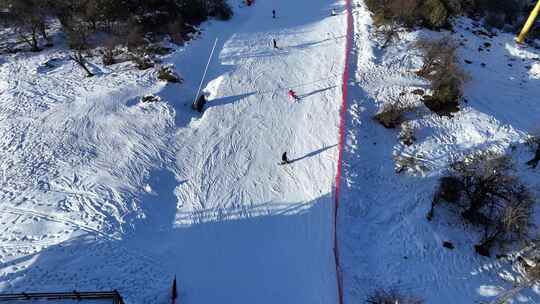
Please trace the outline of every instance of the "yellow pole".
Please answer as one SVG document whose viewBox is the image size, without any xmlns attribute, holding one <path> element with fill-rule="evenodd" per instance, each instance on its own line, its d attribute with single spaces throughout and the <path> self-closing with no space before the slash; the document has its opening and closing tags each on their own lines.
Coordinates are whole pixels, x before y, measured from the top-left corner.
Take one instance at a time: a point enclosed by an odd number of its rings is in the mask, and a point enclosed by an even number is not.
<svg viewBox="0 0 540 304">
<path fill-rule="evenodd" d="M 540 11 L 540 0 L 539 0 L 534 9 L 531 13 L 521 32 L 518 37 L 517 40 L 518 43 L 523 43 L 525 39 L 525 37 L 534 23 Z"/>
</svg>

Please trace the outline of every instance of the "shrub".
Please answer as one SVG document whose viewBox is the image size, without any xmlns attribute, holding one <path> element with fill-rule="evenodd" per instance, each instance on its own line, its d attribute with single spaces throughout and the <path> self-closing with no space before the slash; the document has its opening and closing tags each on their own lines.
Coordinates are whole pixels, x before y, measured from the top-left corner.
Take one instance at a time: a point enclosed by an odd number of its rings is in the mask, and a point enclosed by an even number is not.
<svg viewBox="0 0 540 304">
<path fill-rule="evenodd" d="M 392 23 L 397 23 L 405 25 L 407 27 L 411 27 L 417 24 L 418 20 L 418 9 L 420 6 L 421 0 L 367 0 L 366 4 L 374 14 L 374 20 L 377 25 L 380 25 Z"/>
<path fill-rule="evenodd" d="M 190 1 L 185 1 L 182 6 L 183 13 L 182 15 L 184 19 L 188 22 L 196 24 L 206 20 L 208 16 L 208 11 L 206 6 L 203 0 L 192 0 Z"/>
<path fill-rule="evenodd" d="M 129 50 L 135 50 L 144 46 L 147 44 L 146 40 L 144 39 L 144 35 L 143 31 L 140 27 L 134 26 L 133 27 L 129 32 L 126 37 L 126 44 Z"/>
<path fill-rule="evenodd" d="M 394 22 L 390 22 L 390 23 L 382 25 L 377 29 L 376 34 L 383 42 L 380 48 L 384 48 L 388 46 L 388 44 L 392 43 L 397 40 L 398 40 L 399 36 L 399 34 L 401 30 L 398 23 Z"/>
<path fill-rule="evenodd" d="M 191 29 L 210 16 L 223 20 L 231 19 L 233 12 L 226 0 L 131 0 L 127 1 L 107 0 L 92 0 L 88 1 L 74 0 L 0 0 L 0 24 L 8 24 L 13 27 L 19 37 L 30 46 L 32 51 L 40 51 L 40 41 L 44 40 L 47 47 L 52 44 L 48 32 L 50 20 L 59 20 L 64 30 L 69 31 L 70 23 L 75 20 L 88 30 L 91 35 L 92 40 L 101 40 L 103 34 L 119 35 L 123 38 L 122 43 L 127 44 L 130 50 L 141 47 L 145 43 L 143 39 L 148 32 L 155 32 L 158 37 L 169 33 L 169 25 L 179 21 L 174 27 L 178 30 L 170 34 L 174 38 L 186 38 L 186 28 Z M 106 62 L 111 62 L 110 58 L 106 58 Z"/>
<path fill-rule="evenodd" d="M 450 14 L 443 0 L 367 0 L 366 3 L 370 9 L 374 14 L 374 22 L 378 25 L 397 23 L 409 28 L 418 25 L 423 25 L 433 29 L 437 29 L 448 26 Z"/>
<path fill-rule="evenodd" d="M 412 109 L 409 107 L 405 106 L 402 101 L 398 99 L 399 100 L 393 100 L 384 104 L 381 109 L 373 118 L 380 123 L 386 128 L 395 128 L 401 125 L 404 120 L 404 114 Z"/>
<path fill-rule="evenodd" d="M 154 67 L 155 63 L 154 62 L 150 56 L 144 53 L 132 53 L 131 55 L 131 59 L 135 64 L 139 70 L 145 70 Z"/>
<path fill-rule="evenodd" d="M 424 25 L 429 28 L 436 29 L 445 27 L 448 25 L 449 13 L 444 4 L 441 0 L 427 0 L 423 2 L 421 14 L 424 20 Z"/>
<path fill-rule="evenodd" d="M 153 103 L 161 101 L 161 98 L 159 96 L 151 95 L 146 95 L 141 98 L 140 102 L 145 103 Z"/>
<path fill-rule="evenodd" d="M 487 28 L 491 30 L 492 28 L 503 29 L 506 23 L 505 15 L 501 13 L 499 13 L 489 12 L 484 19 L 484 24 L 485 24 Z"/>
<path fill-rule="evenodd" d="M 418 25 L 422 25 L 432 29 L 447 28 L 450 24 L 449 20 L 452 16 L 456 16 L 464 14 L 475 16 L 488 16 L 485 21 L 489 25 L 493 21 L 497 21 L 498 27 L 502 27 L 500 22 L 507 23 L 514 25 L 524 16 L 524 9 L 529 4 L 526 0 L 422 0 L 366 0 L 366 4 L 374 14 L 374 20 L 375 24 L 379 25 L 397 22 L 407 27 L 412 27 Z"/>
<path fill-rule="evenodd" d="M 523 13 L 530 2 L 525 0 L 507 0 L 503 1 L 483 0 L 477 0 L 476 5 L 476 11 L 482 14 L 482 15 L 487 14 L 499 15 L 503 22 L 510 24 L 514 24 Z"/>
<path fill-rule="evenodd" d="M 169 82 L 174 83 L 182 83 L 183 79 L 174 71 L 174 67 L 172 65 L 168 65 L 166 66 L 162 66 L 158 69 L 157 74 L 158 72 L 158 79 Z"/>
<path fill-rule="evenodd" d="M 535 136 L 531 136 L 528 140 L 528 145 L 530 145 L 535 152 L 535 154 L 534 158 L 527 162 L 527 165 L 533 168 L 537 168 L 539 161 L 540 163 L 540 137 Z"/>
<path fill-rule="evenodd" d="M 426 106 L 432 111 L 442 116 L 451 116 L 451 113 L 459 112 L 459 101 L 462 97 L 462 83 L 460 79 L 449 74 L 445 74 L 446 77 L 442 78 L 439 83 L 433 83 L 433 96 L 424 96 L 423 101 Z"/>
<path fill-rule="evenodd" d="M 188 28 L 185 23 L 184 20 L 180 18 L 176 20 L 168 25 L 168 32 L 174 43 L 181 44 L 186 40 L 186 35 L 188 31 Z"/>
<path fill-rule="evenodd" d="M 418 297 L 412 296 L 408 296 L 404 295 L 396 289 L 384 289 L 378 288 L 366 299 L 366 303 L 375 304 L 397 304 L 395 303 L 404 304 L 420 304 L 424 303 L 424 300 Z"/>
<path fill-rule="evenodd" d="M 467 157 L 461 161 L 452 164 L 450 175 L 440 180 L 439 187 L 434 196 L 432 206 L 432 210 L 437 203 L 442 201 L 452 204 L 454 210 L 459 210 L 463 219 L 474 226 L 482 228 L 483 233 L 482 238 L 475 248 L 479 254 L 489 256 L 491 248 L 496 245 L 502 248 L 506 245 L 527 239 L 529 230 L 531 226 L 532 209 L 535 201 L 531 193 L 513 174 L 513 166 L 509 158 L 491 153 L 481 153 Z M 433 211 L 429 211 L 428 220 L 433 216 Z"/>
<path fill-rule="evenodd" d="M 460 15 L 464 13 L 465 13 L 465 9 L 470 6 L 470 2 L 469 5 L 467 2 L 469 2 L 474 1 L 472 0 L 467 1 L 462 0 L 445 0 L 443 1 L 451 16 L 452 15 Z"/>
<path fill-rule="evenodd" d="M 413 173 L 418 173 L 423 175 L 426 172 L 430 169 L 422 162 L 423 158 L 423 155 L 419 153 L 415 153 L 414 155 L 411 155 L 395 153 L 394 155 L 395 167 L 395 172 L 398 174 L 403 172 L 409 170 Z"/>
<path fill-rule="evenodd" d="M 401 125 L 401 130 L 398 137 L 402 144 L 403 144 L 407 146 L 411 146 L 416 140 L 415 133 L 414 135 L 415 129 L 409 124 L 411 123 L 403 122 Z"/>
<path fill-rule="evenodd" d="M 173 49 L 156 44 L 151 44 L 146 47 L 145 50 L 148 53 L 157 55 L 161 55 L 161 56 L 169 54 L 174 51 L 173 50 Z"/>
<path fill-rule="evenodd" d="M 109 48 L 105 48 L 103 52 L 102 59 L 103 64 L 106 66 L 112 65 L 115 64 L 114 52 L 113 49 Z"/>
<path fill-rule="evenodd" d="M 535 283 L 540 282 L 540 249 L 538 246 L 538 240 L 528 245 L 525 249 L 521 251 L 518 257 L 514 261 L 520 269 L 524 278 L 526 283 Z"/>
<path fill-rule="evenodd" d="M 233 12 L 231 8 L 226 2 L 225 0 L 215 0 L 209 9 L 209 16 L 215 17 L 219 20 L 229 20 L 233 16 Z"/>
<path fill-rule="evenodd" d="M 438 187 L 435 193 L 432 201 L 431 208 L 427 215 L 427 220 L 431 221 L 434 215 L 434 209 L 436 204 L 442 200 L 443 201 L 456 204 L 460 201 L 464 188 L 461 180 L 455 177 L 451 176 L 445 176 L 440 179 Z"/>
<path fill-rule="evenodd" d="M 420 40 L 415 46 L 419 50 L 424 63 L 422 67 L 416 74 L 430 80 L 433 92 L 432 96 L 424 96 L 424 104 L 432 111 L 440 115 L 448 115 L 459 110 L 459 102 L 462 97 L 463 91 L 463 85 L 468 77 L 458 64 L 456 52 L 458 46 L 456 42 L 447 36 L 438 40 Z"/>
<path fill-rule="evenodd" d="M 102 61 L 104 65 L 108 66 L 116 63 L 115 54 L 116 49 L 117 47 L 120 43 L 118 38 L 113 36 L 112 36 L 105 41 L 102 56 Z"/>
</svg>

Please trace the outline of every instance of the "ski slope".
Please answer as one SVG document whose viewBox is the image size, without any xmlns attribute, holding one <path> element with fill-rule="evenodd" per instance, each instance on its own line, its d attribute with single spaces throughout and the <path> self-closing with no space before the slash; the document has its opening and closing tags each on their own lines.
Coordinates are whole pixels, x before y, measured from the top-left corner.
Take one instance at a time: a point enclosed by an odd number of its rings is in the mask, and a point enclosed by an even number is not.
<svg viewBox="0 0 540 304">
<path fill-rule="evenodd" d="M 95 77 L 83 78 L 83 72 L 67 58 L 62 33 L 54 34 L 56 47 L 37 54 L 0 55 L 0 292 L 118 289 L 128 303 L 168 303 L 172 277 L 177 275 L 180 303 L 336 303 L 335 262 L 332 253 L 332 190 L 337 158 L 338 125 L 346 29 L 344 2 L 319 0 L 301 1 L 276 0 L 271 2 L 259 0 L 253 7 L 244 7 L 234 0 L 235 16 L 230 22 L 209 21 L 203 25 L 202 33 L 185 46 L 162 58 L 164 64 L 171 63 L 186 81 L 179 86 L 158 82 L 153 70 L 137 71 L 130 62 L 103 68 L 97 57 L 90 60 Z M 202 116 L 193 112 L 190 107 L 215 37 L 218 45 L 203 87 L 210 99 Z M 138 100 L 145 94 L 159 95 L 163 102 L 142 105 Z M 287 166 L 277 166 L 285 150 L 293 162 Z M 292 103 L 286 96 L 290 87 L 302 98 Z M 272 39 L 276 39 L 280 49 L 271 48 Z M 278 18 L 270 17 L 274 8 Z M 42 64 L 55 58 L 48 67 Z M 330 17 L 332 8 L 339 13 Z"/>
<path fill-rule="evenodd" d="M 466 18 L 455 20 L 454 32 L 432 32 L 421 29 L 401 33 L 398 39 L 384 50 L 363 0 L 354 0 L 354 38 L 351 62 L 351 80 L 348 85 L 349 94 L 344 153 L 344 166 L 339 219 L 339 226 L 346 303 L 361 303 L 377 289 L 394 289 L 404 294 L 423 298 L 426 303 L 490 303 L 522 279 L 520 272 L 510 260 L 481 257 L 474 252 L 473 245 L 477 243 L 481 234 L 466 228 L 459 218 L 440 205 L 432 222 L 425 220 L 438 182 L 450 163 L 473 151 L 488 150 L 509 155 L 515 162 L 518 176 L 538 198 L 540 194 L 540 171 L 528 168 L 525 163 L 535 155 L 525 143 L 529 134 L 538 134 L 540 114 L 538 76 L 540 52 L 534 48 L 516 46 L 513 35 L 500 32 L 493 38 L 473 33 L 481 28 L 478 23 Z M 432 113 L 422 104 L 421 97 L 411 93 L 415 89 L 429 90 L 429 84 L 414 73 L 423 65 L 413 46 L 422 37 L 438 38 L 448 34 L 461 45 L 458 50 L 460 63 L 471 78 L 465 85 L 465 98 L 460 111 L 453 118 L 441 117 Z M 386 129 L 373 119 L 383 104 L 401 98 L 415 109 L 407 117 L 415 131 L 416 142 L 409 147 L 399 142 L 397 130 Z M 516 293 L 508 303 L 540 303 L 540 293 L 537 285 Z M 416 159 L 415 166 L 399 174 L 396 173 L 396 157 L 411 157 Z M 444 241 L 450 241 L 456 249 L 450 250 L 442 246 Z M 538 224 L 538 207 L 534 215 Z"/>
</svg>

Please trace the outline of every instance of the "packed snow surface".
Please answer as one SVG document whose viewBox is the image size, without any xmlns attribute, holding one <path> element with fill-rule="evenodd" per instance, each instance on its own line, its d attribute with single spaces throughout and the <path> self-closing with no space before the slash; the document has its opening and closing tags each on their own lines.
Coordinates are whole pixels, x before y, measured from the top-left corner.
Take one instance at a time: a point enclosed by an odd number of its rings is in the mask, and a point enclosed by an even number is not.
<svg viewBox="0 0 540 304">
<path fill-rule="evenodd" d="M 176 275 L 181 303 L 338 303 L 332 245 L 332 188 L 336 172 L 341 76 L 344 66 L 346 22 L 345 1 L 257 1 L 251 8 L 234 0 L 235 17 L 229 22 L 208 21 L 192 41 L 162 58 L 162 64 L 172 64 L 185 80 L 184 84 L 166 84 L 157 80 L 155 70 L 138 71 L 130 62 L 104 67 L 98 57 L 91 59 L 92 78 L 86 78 L 77 65 L 70 61 L 60 32 L 55 37 L 57 47 L 40 52 L 0 56 L 0 292 L 92 290 L 118 289 L 128 303 L 168 303 L 172 278 Z M 539 132 L 540 51 L 514 44 L 511 34 L 499 33 L 495 38 L 478 34 L 479 24 L 466 18 L 456 19 L 454 32 L 418 30 L 400 33 L 399 39 L 383 49 L 370 15 L 362 0 L 353 0 L 354 31 L 344 151 L 344 169 L 338 228 L 346 303 L 362 303 L 375 288 L 391 288 L 426 299 L 426 303 L 487 303 L 511 287 L 520 274 L 507 260 L 479 257 L 471 248 L 480 235 L 463 229 L 458 218 L 441 208 L 430 223 L 425 218 L 438 180 L 451 162 L 479 149 L 509 154 L 514 159 L 519 177 L 539 196 L 540 172 L 524 165 L 533 155 L 526 143 L 529 134 Z M 458 55 L 471 79 L 466 83 L 462 109 L 451 118 L 432 114 L 412 91 L 419 88 L 429 93 L 429 84 L 413 73 L 422 65 L 417 52 L 411 48 L 419 38 L 450 35 L 461 44 Z M 408 147 L 398 141 L 398 131 L 385 129 L 371 118 L 383 104 L 401 97 L 415 109 L 408 117 L 417 141 Z M 204 114 L 193 112 L 190 108 L 215 38 L 218 44 L 203 89 L 209 100 Z M 539 303 L 539 287 L 535 286 L 515 294 L 512 303 Z M 396 175 L 396 159 L 412 159 L 413 166 Z M 141 96 L 158 95 L 159 102 L 140 103 Z M 280 166 L 282 152 L 287 152 L 293 164 Z M 292 88 L 301 98 L 292 102 L 286 94 Z M 444 240 L 454 244 L 453 251 L 442 246 Z"/>
<path fill-rule="evenodd" d="M 163 64 L 172 63 L 185 80 L 182 85 L 159 83 L 153 70 L 137 71 L 131 62 L 104 67 L 98 58 L 91 59 L 91 68 L 96 75 L 89 79 L 68 57 L 60 35 L 56 35 L 57 47 L 38 53 L 20 53 L 0 58 L 0 292 L 35 291 L 100 290 L 118 289 L 128 303 L 168 303 L 172 279 L 176 274 L 181 303 L 334 303 L 337 295 L 332 250 L 332 206 L 331 193 L 336 164 L 338 112 L 341 102 L 340 77 L 343 70 L 346 26 L 343 1 L 310 0 L 302 1 L 258 1 L 253 7 L 241 7 L 234 0 L 235 16 L 230 22 L 205 22 L 201 35 L 163 59 Z M 206 110 L 201 116 L 190 108 L 215 37 L 219 42 L 203 88 L 209 99 Z M 163 101 L 154 103 L 139 103 L 140 98 L 148 94 L 156 94 Z M 277 166 L 285 150 L 293 163 L 287 166 Z M 286 97 L 290 87 L 302 98 L 294 103 Z M 277 39 L 278 49 L 271 47 L 272 38 Z M 272 18 L 272 9 L 277 10 L 277 19 Z M 332 8 L 341 13 L 331 17 Z"/>
</svg>

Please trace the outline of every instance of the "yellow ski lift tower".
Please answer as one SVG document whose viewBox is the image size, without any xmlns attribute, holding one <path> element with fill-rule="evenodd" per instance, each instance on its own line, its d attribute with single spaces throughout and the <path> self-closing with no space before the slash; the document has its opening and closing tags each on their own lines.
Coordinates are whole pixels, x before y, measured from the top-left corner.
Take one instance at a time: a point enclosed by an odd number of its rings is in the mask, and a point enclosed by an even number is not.
<svg viewBox="0 0 540 304">
<path fill-rule="evenodd" d="M 516 39 L 518 43 L 523 43 L 525 39 L 525 37 L 534 23 L 540 11 L 540 0 L 539 0 L 530 15 L 521 32 L 517 38 L 518 39 Z"/>
</svg>

